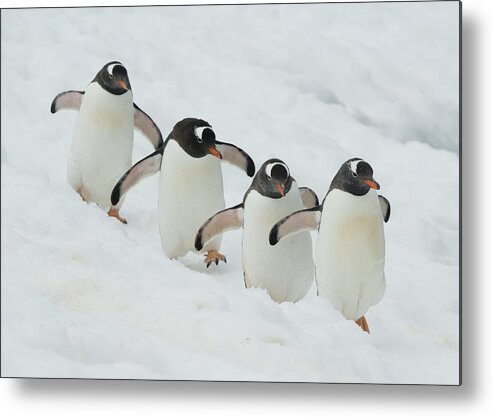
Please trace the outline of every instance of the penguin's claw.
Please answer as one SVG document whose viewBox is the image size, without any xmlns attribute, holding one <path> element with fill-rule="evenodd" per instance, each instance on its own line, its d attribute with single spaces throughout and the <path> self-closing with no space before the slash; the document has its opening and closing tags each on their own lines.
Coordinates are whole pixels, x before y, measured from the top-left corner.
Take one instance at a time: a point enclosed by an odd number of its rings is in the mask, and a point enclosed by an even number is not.
<svg viewBox="0 0 493 417">
<path fill-rule="evenodd" d="M 120 221 L 121 223 L 126 224 L 127 224 L 127 220 L 119 215 L 119 210 L 113 209 L 113 208 L 109 210 L 107 214 L 108 214 L 109 217 L 114 217 Z"/>
<path fill-rule="evenodd" d="M 364 315 L 357 320 L 355 320 L 355 323 L 364 331 L 368 333 L 370 333 L 369 331 L 369 327 L 366 319 Z"/>
<path fill-rule="evenodd" d="M 212 251 L 208 251 L 204 256 L 204 263 L 206 263 L 206 267 L 209 268 L 209 266 L 214 262 L 217 266 L 219 263 L 219 261 L 223 261 L 227 264 L 226 257 L 217 251 L 213 250 Z"/>
</svg>

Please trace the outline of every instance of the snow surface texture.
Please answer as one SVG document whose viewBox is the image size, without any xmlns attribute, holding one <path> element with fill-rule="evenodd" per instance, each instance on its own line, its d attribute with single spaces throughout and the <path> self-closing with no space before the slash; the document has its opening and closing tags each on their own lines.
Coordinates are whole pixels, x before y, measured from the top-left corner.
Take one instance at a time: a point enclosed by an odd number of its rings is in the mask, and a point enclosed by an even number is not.
<svg viewBox="0 0 493 417">
<path fill-rule="evenodd" d="M 2 376 L 353 382 L 456 384 L 459 378 L 459 194 L 458 2 L 387 4 L 66 9 L 2 11 L 1 201 L 2 273 Z M 206 269 L 200 256 L 191 253 L 181 260 L 169 260 L 161 253 L 157 217 L 157 176 L 148 179 L 129 193 L 121 213 L 129 221 L 126 227 L 93 205 L 85 205 L 67 183 L 64 171 L 76 114 L 68 111 L 50 115 L 50 102 L 61 90 L 84 89 L 103 64 L 116 58 L 128 67 L 135 102 L 153 118 L 166 136 L 175 122 L 187 116 L 203 117 L 212 124 L 220 140 L 233 142 L 248 151 L 258 165 L 271 156 L 285 160 L 299 184 L 312 187 L 322 198 L 341 163 L 354 155 L 367 159 L 392 206 L 391 221 L 385 225 L 387 246 L 385 299 L 366 313 L 372 334 L 366 334 L 334 310 L 328 301 L 317 297 L 315 287 L 298 303 L 275 304 L 262 289 L 244 289 L 240 255 L 240 231 L 224 236 L 222 249 L 229 263 Z M 251 180 L 236 168 L 224 165 L 226 204 L 233 205 L 240 201 Z M 134 161 L 153 151 L 144 137 L 136 133 Z"/>
</svg>

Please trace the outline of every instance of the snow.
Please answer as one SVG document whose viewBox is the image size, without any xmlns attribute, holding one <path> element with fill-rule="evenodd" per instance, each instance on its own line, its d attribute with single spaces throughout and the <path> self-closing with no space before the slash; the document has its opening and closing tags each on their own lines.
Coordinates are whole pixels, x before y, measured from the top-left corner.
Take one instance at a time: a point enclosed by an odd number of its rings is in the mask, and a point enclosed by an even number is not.
<svg viewBox="0 0 493 417">
<path fill-rule="evenodd" d="M 256 6 L 2 10 L 1 184 L 2 376 L 236 380 L 455 384 L 459 383 L 459 189 L 458 2 L 422 3 Z M 65 167 L 76 113 L 70 111 L 50 115 L 50 101 L 62 90 L 83 89 L 104 63 L 120 59 L 128 69 L 136 103 L 153 118 L 166 136 L 175 122 L 190 115 L 210 121 L 220 140 L 232 142 L 249 152 L 258 166 L 271 156 L 284 159 L 300 186 L 310 186 L 323 198 L 334 174 L 344 160 L 356 156 L 369 160 L 393 212 L 385 229 L 387 290 L 383 300 L 366 313 L 372 334 L 364 334 L 354 323 L 346 320 L 312 289 L 305 299 L 296 303 L 274 303 L 262 289 L 244 289 L 240 255 L 241 232 L 231 232 L 224 236 L 222 249 L 229 263 L 206 269 L 198 255 L 190 254 L 179 260 L 168 260 L 160 250 L 157 213 L 157 175 L 142 183 L 130 192 L 121 211 L 129 225 L 122 225 L 94 206 L 84 204 L 66 182 Z M 238 204 L 251 181 L 237 168 L 224 165 L 226 205 Z M 146 140 L 136 132 L 134 161 L 153 151 Z"/>
</svg>

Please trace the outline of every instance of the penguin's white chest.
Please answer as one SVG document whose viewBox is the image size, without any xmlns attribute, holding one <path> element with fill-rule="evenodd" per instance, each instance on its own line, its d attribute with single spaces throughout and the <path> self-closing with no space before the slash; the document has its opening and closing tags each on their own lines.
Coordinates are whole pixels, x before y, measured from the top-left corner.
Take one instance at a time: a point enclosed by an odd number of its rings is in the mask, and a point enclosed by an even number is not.
<svg viewBox="0 0 493 417">
<path fill-rule="evenodd" d="M 194 242 L 196 234 L 200 227 L 206 220 L 217 212 L 225 208 L 221 162 L 218 158 L 208 155 L 202 158 L 194 158 L 186 153 L 175 140 L 170 140 L 167 144 L 163 154 L 159 184 L 159 219 L 162 248 L 167 257 L 174 258 L 185 255 L 189 251 L 194 251 Z M 220 249 L 221 236 L 206 244 L 204 251 Z"/>
<path fill-rule="evenodd" d="M 105 209 L 111 205 L 110 200 L 111 191 L 118 180 L 130 167 L 132 162 L 133 132 L 134 125 L 133 120 L 133 98 L 131 90 L 121 95 L 114 95 L 106 91 L 93 81 L 88 87 L 84 95 L 74 129 L 74 135 L 68 162 L 67 171 L 70 184 L 88 201 L 96 203 Z"/>
<path fill-rule="evenodd" d="M 313 281 L 314 269 L 311 238 L 309 233 L 301 233 L 285 238 L 273 247 L 269 242 L 269 233 L 274 224 L 282 218 L 294 212 L 303 208 L 302 202 L 297 184 L 293 182 L 291 189 L 284 198 L 276 199 L 265 197 L 256 191 L 250 191 L 244 204 L 243 245 L 243 252 L 242 257 L 245 283 L 247 287 L 258 287 L 266 289 L 270 296 L 277 302 L 289 301 L 294 302 L 299 300 L 305 296 Z"/>
<path fill-rule="evenodd" d="M 325 199 L 317 242 L 316 255 L 316 278 L 319 295 L 330 299 L 334 306 L 338 310 L 348 319 L 357 320 L 367 311 L 369 307 L 379 302 L 383 295 L 385 288 L 384 266 L 385 260 L 385 246 L 382 215 L 376 191 L 370 190 L 365 196 L 357 196 L 338 190 L 332 190 Z"/>
</svg>

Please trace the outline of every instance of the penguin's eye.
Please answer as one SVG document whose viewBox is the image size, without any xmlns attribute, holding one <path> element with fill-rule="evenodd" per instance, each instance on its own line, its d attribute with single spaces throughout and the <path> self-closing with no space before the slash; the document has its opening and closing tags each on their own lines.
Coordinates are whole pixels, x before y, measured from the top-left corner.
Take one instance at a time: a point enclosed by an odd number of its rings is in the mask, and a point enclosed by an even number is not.
<svg viewBox="0 0 493 417">
<path fill-rule="evenodd" d="M 204 140 L 209 141 L 214 141 L 215 139 L 215 135 L 211 127 L 207 126 L 201 126 L 195 128 L 195 135 L 199 144 L 204 142 Z"/>
<path fill-rule="evenodd" d="M 352 176 L 354 177 L 358 177 L 358 174 L 356 172 L 352 172 Z"/>
</svg>

